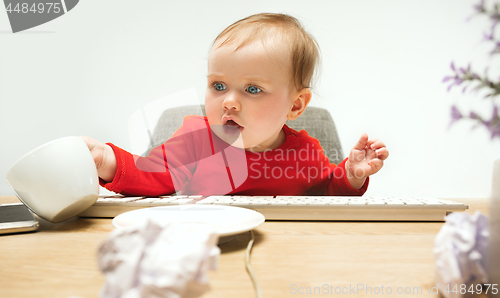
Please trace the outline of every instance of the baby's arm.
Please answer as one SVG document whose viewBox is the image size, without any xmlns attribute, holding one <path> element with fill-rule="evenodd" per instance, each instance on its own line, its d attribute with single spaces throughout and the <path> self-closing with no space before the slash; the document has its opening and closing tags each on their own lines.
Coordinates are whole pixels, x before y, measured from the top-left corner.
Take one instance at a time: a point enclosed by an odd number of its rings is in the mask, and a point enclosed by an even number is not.
<svg viewBox="0 0 500 298">
<path fill-rule="evenodd" d="M 382 168 L 384 160 L 388 157 L 389 153 L 384 143 L 379 140 L 374 138 L 369 140 L 368 135 L 364 133 L 351 151 L 348 159 L 346 163 L 346 172 L 348 180 L 352 187 L 359 190 L 363 185 L 367 177 L 376 173 Z"/>
<path fill-rule="evenodd" d="M 98 176 L 103 180 L 107 182 L 111 182 L 115 176 L 117 167 L 116 157 L 111 147 L 91 138 L 85 136 L 81 136 L 87 145 L 91 153 L 95 163 L 98 172 Z"/>
</svg>

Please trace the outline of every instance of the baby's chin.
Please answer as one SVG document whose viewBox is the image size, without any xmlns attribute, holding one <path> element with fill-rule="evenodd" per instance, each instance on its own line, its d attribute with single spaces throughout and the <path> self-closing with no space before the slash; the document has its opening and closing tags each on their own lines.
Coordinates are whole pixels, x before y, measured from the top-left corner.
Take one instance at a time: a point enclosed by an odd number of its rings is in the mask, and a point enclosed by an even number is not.
<svg viewBox="0 0 500 298">
<path fill-rule="evenodd" d="M 243 138 L 241 133 L 238 129 L 233 127 L 229 127 L 226 125 L 210 125 L 210 126 L 212 130 L 220 139 L 234 147 L 238 148 L 245 149 L 245 144 L 244 146 Z"/>
</svg>

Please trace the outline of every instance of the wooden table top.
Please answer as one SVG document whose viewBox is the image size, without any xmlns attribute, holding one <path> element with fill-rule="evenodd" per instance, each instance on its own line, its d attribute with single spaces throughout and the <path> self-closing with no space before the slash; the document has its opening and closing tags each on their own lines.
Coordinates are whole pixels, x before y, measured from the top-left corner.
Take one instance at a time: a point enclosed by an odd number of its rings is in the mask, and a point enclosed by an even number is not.
<svg viewBox="0 0 500 298">
<path fill-rule="evenodd" d="M 393 295 L 398 291 L 413 291 L 409 294 L 395 295 L 402 297 L 440 297 L 428 291 L 435 286 L 435 267 L 433 251 L 434 239 L 444 222 L 333 222 L 267 221 L 254 230 L 255 242 L 251 257 L 251 263 L 264 297 L 295 297 L 299 294 L 316 290 L 316 294 L 304 295 L 308 297 L 373 297 L 368 287 L 374 292 L 391 289 Z M 0 236 L 0 297 L 85 297 L 98 297 L 104 281 L 104 276 L 99 270 L 97 264 L 97 249 L 113 229 L 111 219 L 89 218 L 74 218 L 66 222 L 55 224 L 40 220 L 41 225 L 38 232 Z M 255 297 L 253 286 L 245 268 L 245 252 L 249 239 L 248 232 L 236 236 L 235 240 L 220 246 L 221 254 L 217 271 L 209 271 L 211 290 L 203 296 L 207 298 L 242 297 Z M 488 199 L 454 199 L 469 205 L 468 213 L 472 214 L 477 210 L 488 216 Z M 20 202 L 13 196 L 0 196 L 0 203 Z M 334 291 L 344 291 L 340 295 Z"/>
</svg>

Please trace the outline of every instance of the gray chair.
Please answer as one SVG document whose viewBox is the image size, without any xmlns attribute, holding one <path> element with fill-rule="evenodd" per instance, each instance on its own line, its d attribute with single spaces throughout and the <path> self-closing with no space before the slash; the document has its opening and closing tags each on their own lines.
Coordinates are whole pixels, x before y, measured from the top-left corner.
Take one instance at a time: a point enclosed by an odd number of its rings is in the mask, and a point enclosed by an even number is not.
<svg viewBox="0 0 500 298">
<path fill-rule="evenodd" d="M 324 109 L 316 107 L 308 107 L 300 117 L 293 121 L 286 121 L 288 126 L 298 131 L 303 129 L 307 131 L 309 135 L 319 140 L 320 143 L 324 150 L 325 155 L 329 158 L 332 163 L 338 164 L 342 161 L 344 157 L 340 142 L 334 122 L 329 112 Z M 163 144 L 166 140 L 170 138 L 177 129 L 181 126 L 186 115 L 201 115 L 199 106 L 181 106 L 183 107 L 172 108 L 164 111 L 159 120 L 157 125 L 154 130 L 152 137 L 152 143 L 153 147 Z M 202 104 L 201 109 L 203 114 L 205 114 L 205 108 Z M 152 148 L 150 148 L 143 156 L 147 155 Z"/>
</svg>

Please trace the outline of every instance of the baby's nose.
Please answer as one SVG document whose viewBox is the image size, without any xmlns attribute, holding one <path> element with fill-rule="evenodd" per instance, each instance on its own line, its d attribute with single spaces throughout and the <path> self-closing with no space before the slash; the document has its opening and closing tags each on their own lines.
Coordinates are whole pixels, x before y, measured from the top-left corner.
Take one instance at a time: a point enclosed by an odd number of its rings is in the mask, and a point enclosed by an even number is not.
<svg viewBox="0 0 500 298">
<path fill-rule="evenodd" d="M 236 95 L 231 93 L 230 95 L 229 93 L 222 103 L 223 109 L 228 110 L 234 110 L 239 111 L 241 107 L 239 100 L 238 100 Z"/>
</svg>

